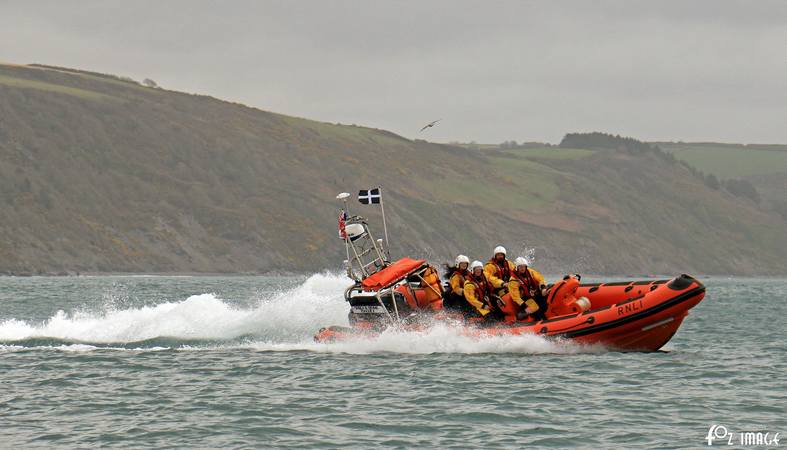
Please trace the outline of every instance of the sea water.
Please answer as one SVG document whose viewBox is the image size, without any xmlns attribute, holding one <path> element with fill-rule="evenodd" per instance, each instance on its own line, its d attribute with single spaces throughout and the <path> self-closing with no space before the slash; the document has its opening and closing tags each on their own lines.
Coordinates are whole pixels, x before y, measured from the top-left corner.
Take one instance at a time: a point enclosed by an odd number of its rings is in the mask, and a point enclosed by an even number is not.
<svg viewBox="0 0 787 450">
<path fill-rule="evenodd" d="M 421 333 L 388 332 L 379 337 L 334 344 L 314 343 L 312 336 L 322 325 L 346 325 L 348 306 L 341 297 L 348 279 L 327 273 L 304 277 L 141 277 L 0 278 L 0 448 L 121 447 L 323 448 L 416 447 L 465 448 L 599 448 L 704 447 L 712 426 L 714 431 L 787 433 L 787 280 L 706 278 L 707 298 L 693 310 L 662 353 L 626 353 L 527 336 L 476 339 L 463 336 L 450 326 L 437 325 Z"/>
</svg>

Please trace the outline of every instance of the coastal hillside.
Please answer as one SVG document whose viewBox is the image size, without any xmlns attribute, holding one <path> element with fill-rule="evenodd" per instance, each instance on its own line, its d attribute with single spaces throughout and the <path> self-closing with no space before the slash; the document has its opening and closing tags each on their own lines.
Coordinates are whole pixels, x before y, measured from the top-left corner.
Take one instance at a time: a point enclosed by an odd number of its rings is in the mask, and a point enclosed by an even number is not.
<svg viewBox="0 0 787 450">
<path fill-rule="evenodd" d="M 759 275 L 787 275 L 787 220 L 772 208 L 727 189 L 710 186 L 694 167 L 667 151 L 639 149 L 635 146 L 585 145 L 582 137 L 566 140 L 559 146 L 470 147 L 409 140 L 384 130 L 320 122 L 286 116 L 208 97 L 165 90 L 109 75 L 53 67 L 0 64 L 0 274 L 112 272 L 174 272 L 237 273 L 300 272 L 340 268 L 344 253 L 336 232 L 337 193 L 383 185 L 393 255 L 415 255 L 441 263 L 460 251 L 480 259 L 501 242 L 513 253 L 529 251 L 542 271 L 632 275 L 679 273 Z M 350 212 L 363 214 L 378 225 L 378 208 L 352 203 Z"/>
<path fill-rule="evenodd" d="M 787 219 L 787 145 L 776 145 L 700 143 L 671 143 L 656 143 L 659 147 L 671 153 L 678 159 L 687 163 L 704 173 L 711 187 L 715 186 L 714 178 L 722 185 L 738 180 L 750 183 L 755 189 L 764 209 L 770 209 Z"/>
</svg>

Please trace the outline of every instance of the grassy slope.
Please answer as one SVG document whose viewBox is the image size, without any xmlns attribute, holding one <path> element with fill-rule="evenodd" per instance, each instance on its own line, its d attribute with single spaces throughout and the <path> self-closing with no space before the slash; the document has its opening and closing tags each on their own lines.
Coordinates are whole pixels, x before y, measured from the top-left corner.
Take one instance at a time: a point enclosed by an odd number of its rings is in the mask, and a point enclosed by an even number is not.
<svg viewBox="0 0 787 450">
<path fill-rule="evenodd" d="M 691 164 L 706 173 L 712 173 L 723 179 L 734 178 L 745 178 L 778 173 L 787 173 L 787 146 L 773 145 L 768 146 L 706 143 L 657 143 L 661 148 L 672 153 L 678 158 Z"/>
<path fill-rule="evenodd" d="M 708 190 L 682 167 L 644 156 L 634 157 L 616 152 L 550 148 L 507 150 L 477 150 L 411 141 L 382 130 L 329 124 L 275 114 L 205 97 L 148 88 L 105 77 L 15 66 L 0 66 L 0 204 L 6 213 L 0 224 L 0 271 L 226 271 L 311 270 L 338 266 L 343 256 L 335 231 L 335 193 L 383 184 L 395 252 L 441 260 L 461 250 L 481 259 L 496 243 L 505 243 L 513 252 L 534 246 L 540 269 L 557 272 L 571 270 L 612 273 L 686 272 L 787 274 L 787 223 L 723 192 Z M 376 208 L 351 206 L 376 220 Z"/>
<path fill-rule="evenodd" d="M 720 179 L 746 179 L 754 185 L 763 199 L 763 208 L 774 210 L 787 219 L 787 145 L 754 145 L 703 143 L 659 143 L 660 147 L 674 154 L 677 158 L 685 161 L 704 172 L 716 175 Z"/>
</svg>

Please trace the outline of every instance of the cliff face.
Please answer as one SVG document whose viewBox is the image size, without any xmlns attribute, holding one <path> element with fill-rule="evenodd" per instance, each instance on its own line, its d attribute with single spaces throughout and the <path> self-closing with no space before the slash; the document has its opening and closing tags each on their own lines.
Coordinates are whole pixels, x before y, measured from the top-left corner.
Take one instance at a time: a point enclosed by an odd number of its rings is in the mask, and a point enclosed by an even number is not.
<svg viewBox="0 0 787 450">
<path fill-rule="evenodd" d="M 340 267 L 344 252 L 336 233 L 337 193 L 383 185 L 394 255 L 422 256 L 439 263 L 460 251 L 482 260 L 494 245 L 502 243 L 513 253 L 533 249 L 539 269 L 556 272 L 574 271 L 625 274 L 668 273 L 787 274 L 787 223 L 782 217 L 723 191 L 710 189 L 681 165 L 647 153 L 636 155 L 622 151 L 562 148 L 500 149 L 475 150 L 408 140 L 383 130 L 330 124 L 284 116 L 210 98 L 145 87 L 98 74 L 21 66 L 0 66 L 0 272 L 232 272 L 309 271 Z M 350 208 L 378 220 L 377 207 L 354 204 Z"/>
</svg>

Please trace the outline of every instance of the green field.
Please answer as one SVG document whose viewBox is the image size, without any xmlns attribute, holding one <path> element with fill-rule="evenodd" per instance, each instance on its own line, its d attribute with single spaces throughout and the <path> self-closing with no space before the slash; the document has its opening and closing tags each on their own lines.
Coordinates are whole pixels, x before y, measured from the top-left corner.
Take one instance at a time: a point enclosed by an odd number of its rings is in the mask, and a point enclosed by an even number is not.
<svg viewBox="0 0 787 450">
<path fill-rule="evenodd" d="M 10 86 L 8 87 L 33 89 L 70 95 L 76 97 L 94 100 L 111 99 L 112 97 L 107 95 L 92 91 L 67 86 L 59 85 L 23 78 L 18 78 L 0 74 L 0 85 Z"/>
<path fill-rule="evenodd" d="M 781 173 L 787 173 L 787 146 L 752 146 L 723 144 L 657 143 L 662 149 L 671 153 L 677 158 L 686 162 L 706 173 L 711 173 L 723 179 L 736 178 L 742 178 Z"/>
<path fill-rule="evenodd" d="M 458 177 L 448 181 L 437 180 L 428 188 L 442 201 L 463 203 L 495 209 L 528 210 L 544 206 L 557 198 L 560 190 L 554 178 L 559 174 L 552 168 L 524 158 L 494 156 L 489 158 L 487 163 L 493 174 L 489 180 L 482 180 L 466 177 Z"/>
<path fill-rule="evenodd" d="M 531 159 L 541 158 L 552 159 L 576 159 L 589 156 L 593 154 L 595 150 L 567 148 L 555 146 L 505 148 L 495 144 L 458 144 L 457 146 L 490 154 L 503 154 Z"/>
</svg>

